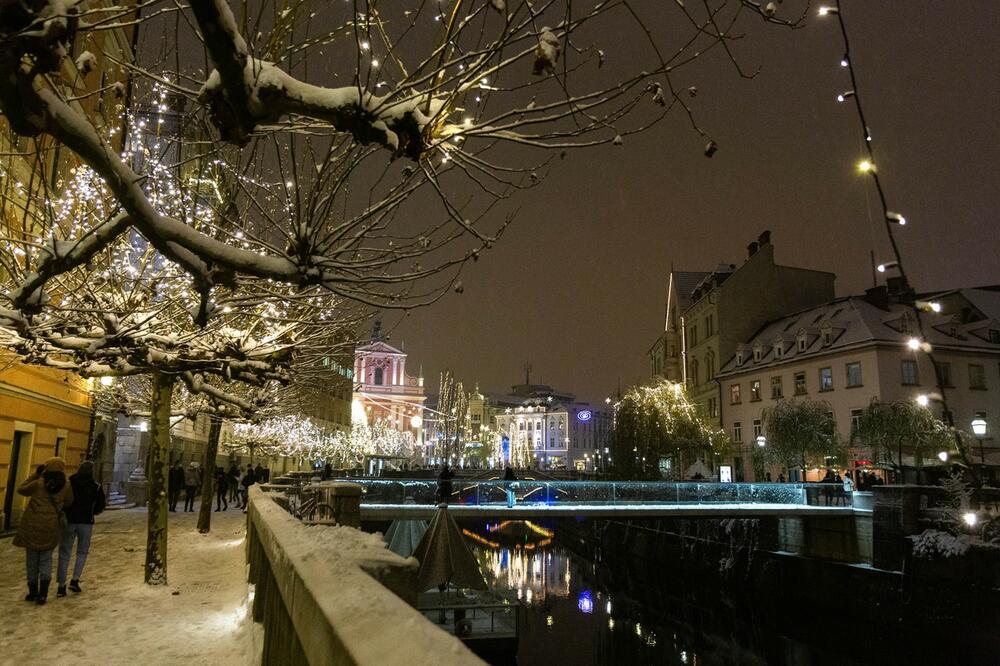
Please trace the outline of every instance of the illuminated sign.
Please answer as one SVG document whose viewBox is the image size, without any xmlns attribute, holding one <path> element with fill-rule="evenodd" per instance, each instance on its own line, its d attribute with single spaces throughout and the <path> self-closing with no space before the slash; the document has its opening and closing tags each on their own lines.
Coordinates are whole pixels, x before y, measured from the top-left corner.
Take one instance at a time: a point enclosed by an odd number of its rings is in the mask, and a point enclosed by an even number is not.
<svg viewBox="0 0 1000 666">
<path fill-rule="evenodd" d="M 590 410 L 582 410 L 577 413 L 577 420 L 584 422 L 591 420 L 593 415 Z"/>
<path fill-rule="evenodd" d="M 728 465 L 722 465 L 719 467 L 720 473 L 720 482 L 725 483 L 730 483 L 733 481 L 732 476 L 732 467 Z"/>
</svg>

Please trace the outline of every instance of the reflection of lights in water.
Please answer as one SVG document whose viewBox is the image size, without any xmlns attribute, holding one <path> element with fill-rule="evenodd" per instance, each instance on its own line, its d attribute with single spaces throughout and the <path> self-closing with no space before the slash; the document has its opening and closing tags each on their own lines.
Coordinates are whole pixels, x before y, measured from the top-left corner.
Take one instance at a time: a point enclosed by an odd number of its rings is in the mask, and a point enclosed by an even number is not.
<svg viewBox="0 0 1000 666">
<path fill-rule="evenodd" d="M 612 604 L 610 598 L 607 602 L 606 607 L 606 613 L 610 615 L 612 612 Z"/>
<path fill-rule="evenodd" d="M 532 600 L 533 593 L 531 589 L 530 588 L 525 591 L 525 598 L 526 602 L 530 604 Z"/>
<path fill-rule="evenodd" d="M 636 635 L 641 637 L 643 635 L 642 632 L 642 628 L 641 623 L 637 622 L 635 625 L 635 631 Z"/>
<path fill-rule="evenodd" d="M 654 633 L 650 632 L 646 638 L 646 644 L 651 647 L 655 647 L 657 643 L 656 637 Z"/>
<path fill-rule="evenodd" d="M 593 613 L 593 601 L 590 590 L 583 590 L 578 597 L 578 608 L 582 613 L 589 614 Z"/>
<path fill-rule="evenodd" d="M 613 630 L 615 626 L 615 623 L 613 618 L 609 617 L 608 620 L 608 626 L 609 630 Z"/>
<path fill-rule="evenodd" d="M 548 595 L 566 597 L 570 596 L 570 567 L 568 558 L 560 555 L 552 558 L 552 553 L 502 548 L 488 550 L 478 549 L 478 558 L 485 574 L 491 581 L 493 586 L 499 589 L 530 591 L 531 595 L 528 599 L 542 600 Z M 472 538 L 478 544 L 481 540 Z"/>
<path fill-rule="evenodd" d="M 552 627 L 554 624 L 554 619 L 552 615 L 548 615 L 546 618 L 546 623 L 548 627 Z"/>
<path fill-rule="evenodd" d="M 687 664 L 688 662 L 688 656 L 686 651 L 681 651 L 680 654 L 680 658 L 682 663 Z"/>
</svg>

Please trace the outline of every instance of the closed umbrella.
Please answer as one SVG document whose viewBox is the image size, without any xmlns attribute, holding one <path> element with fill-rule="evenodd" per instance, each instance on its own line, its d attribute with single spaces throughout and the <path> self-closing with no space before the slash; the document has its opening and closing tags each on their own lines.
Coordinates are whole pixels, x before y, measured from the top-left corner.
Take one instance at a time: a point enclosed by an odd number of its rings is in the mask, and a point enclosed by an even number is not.
<svg viewBox="0 0 1000 666">
<path fill-rule="evenodd" d="M 448 511 L 446 504 L 441 504 L 413 554 L 420 563 L 418 574 L 418 592 L 449 584 L 459 588 L 486 590 L 487 584 L 472 553 L 466 544 L 460 530 Z"/>
<path fill-rule="evenodd" d="M 383 537 L 391 551 L 403 557 L 411 556 L 429 526 L 425 520 L 395 520 L 390 526 Z"/>
</svg>

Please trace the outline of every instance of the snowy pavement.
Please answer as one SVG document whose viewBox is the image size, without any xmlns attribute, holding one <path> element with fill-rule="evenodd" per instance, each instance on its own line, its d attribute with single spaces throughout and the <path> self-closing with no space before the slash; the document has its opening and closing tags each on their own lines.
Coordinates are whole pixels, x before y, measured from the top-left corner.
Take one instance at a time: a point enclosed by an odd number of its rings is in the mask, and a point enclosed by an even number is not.
<svg viewBox="0 0 1000 666">
<path fill-rule="evenodd" d="M 259 636 L 248 616 L 245 550 L 246 517 L 240 510 L 213 513 L 211 534 L 203 536 L 196 531 L 197 513 L 169 513 L 168 586 L 148 586 L 143 583 L 146 512 L 141 508 L 107 512 L 97 517 L 89 558 L 81 580 L 82 594 L 56 598 L 54 557 L 52 587 L 45 607 L 25 602 L 24 550 L 13 546 L 10 538 L 0 539 L 0 610 L 3 626 L 0 630 L 0 663 L 33 663 L 38 660 L 91 664 L 217 666 L 259 663 Z"/>
</svg>

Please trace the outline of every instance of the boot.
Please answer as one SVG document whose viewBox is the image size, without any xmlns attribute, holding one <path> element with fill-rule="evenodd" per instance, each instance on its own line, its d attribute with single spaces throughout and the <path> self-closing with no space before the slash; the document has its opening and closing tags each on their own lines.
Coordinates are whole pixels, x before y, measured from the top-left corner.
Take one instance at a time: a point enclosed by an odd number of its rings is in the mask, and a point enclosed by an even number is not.
<svg viewBox="0 0 1000 666">
<path fill-rule="evenodd" d="M 71 579 L 69 585 L 70 590 L 76 593 L 81 593 L 82 591 L 78 579 Z"/>
<path fill-rule="evenodd" d="M 25 598 L 25 601 L 32 602 L 36 600 L 38 596 L 38 580 L 27 581 L 29 591 Z"/>
<path fill-rule="evenodd" d="M 57 597 L 63 597 L 67 596 L 67 590 L 65 584 L 57 585 Z"/>
<path fill-rule="evenodd" d="M 38 596 L 34 602 L 38 605 L 44 605 L 47 600 L 47 595 L 51 580 L 49 579 L 44 579 L 40 581 L 39 588 Z"/>
</svg>

